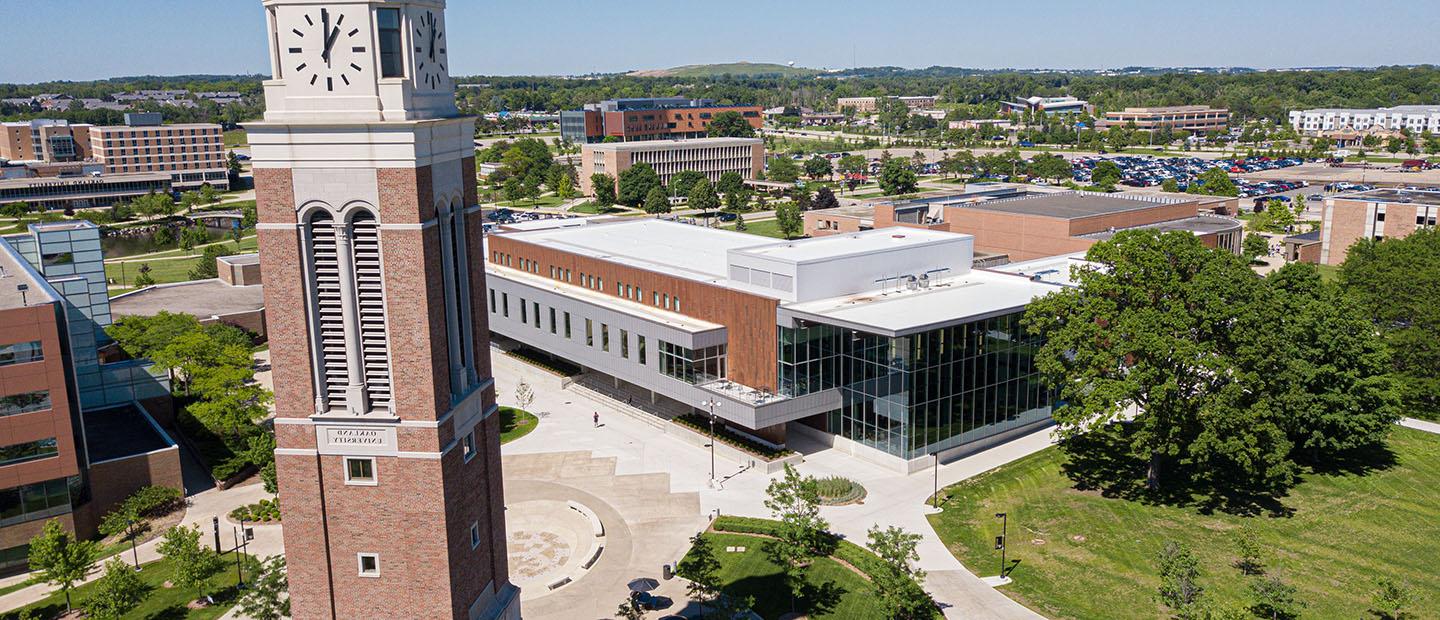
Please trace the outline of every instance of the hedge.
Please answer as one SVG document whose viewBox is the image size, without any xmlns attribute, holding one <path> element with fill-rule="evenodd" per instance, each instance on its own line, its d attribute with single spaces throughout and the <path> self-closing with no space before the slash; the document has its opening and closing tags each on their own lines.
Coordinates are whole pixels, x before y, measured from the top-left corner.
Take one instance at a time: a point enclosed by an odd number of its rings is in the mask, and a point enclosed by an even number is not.
<svg viewBox="0 0 1440 620">
<path fill-rule="evenodd" d="M 788 449 L 778 449 L 765 445 L 733 432 L 721 425 L 717 424 L 715 434 L 716 439 L 733 447 L 760 457 L 767 460 L 774 460 L 796 454 Z M 692 413 L 674 417 L 673 422 L 707 435 L 710 431 L 710 422 L 709 417 L 700 414 Z"/>
</svg>

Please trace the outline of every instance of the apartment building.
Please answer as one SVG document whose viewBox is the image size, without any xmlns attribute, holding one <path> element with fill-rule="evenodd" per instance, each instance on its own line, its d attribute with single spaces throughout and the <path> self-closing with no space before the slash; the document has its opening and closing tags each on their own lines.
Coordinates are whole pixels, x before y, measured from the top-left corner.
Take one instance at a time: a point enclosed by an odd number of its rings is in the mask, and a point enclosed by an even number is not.
<svg viewBox="0 0 1440 620">
<path fill-rule="evenodd" d="M 104 164 L 108 174 L 153 173 L 169 173 L 174 189 L 180 191 L 194 189 L 206 184 L 222 190 L 229 190 L 229 176 L 221 126 L 217 124 L 186 124 L 164 125 L 160 114 L 126 114 L 126 125 L 91 128 L 91 152 L 96 160 Z"/>
<path fill-rule="evenodd" d="M 111 323 L 97 228 L 87 223 L 33 224 L 27 233 L 0 237 L 0 438 L 0 571 L 26 565 L 28 542 L 48 520 L 59 519 L 66 528 L 85 537 L 96 532 L 100 517 L 142 486 L 161 485 L 183 489 L 178 448 L 156 419 L 169 420 L 171 409 L 167 380 L 145 360 L 108 361 L 115 353 L 103 328 Z"/>
<path fill-rule="evenodd" d="M 89 124 L 73 123 L 63 120 L 37 119 L 29 121 L 0 123 L 0 159 L 15 161 L 31 161 L 52 163 L 81 161 L 91 158 L 90 131 L 93 127 Z"/>
<path fill-rule="evenodd" d="M 1403 105 L 1394 107 L 1370 109 L 1315 109 L 1290 111 L 1289 120 L 1295 130 L 1307 133 L 1348 129 L 1360 131 L 1375 128 L 1397 131 L 1407 129 L 1416 134 L 1426 131 L 1440 134 L 1440 105 Z"/>
<path fill-rule="evenodd" d="M 677 97 L 635 98 L 609 100 L 587 105 L 581 110 L 562 111 L 560 117 L 562 139 L 576 144 L 595 143 L 610 139 L 626 142 L 636 141 L 699 138 L 707 136 L 709 124 L 717 114 L 729 111 L 737 112 L 757 130 L 763 125 L 762 107 L 755 105 L 719 105 L 714 100 Z"/>
<path fill-rule="evenodd" d="M 1318 263 L 1326 265 L 1338 265 L 1343 263 L 1351 246 L 1362 239 L 1402 238 L 1422 228 L 1434 228 L 1440 218 L 1440 190 L 1375 189 L 1361 192 L 1340 195 L 1326 199 L 1322 218 Z"/>
<path fill-rule="evenodd" d="M 1013 273 L 973 269 L 971 236 L 924 230 L 885 230 L 787 242 L 661 220 L 634 220 L 495 234 L 487 237 L 487 305 L 490 329 L 498 335 L 579 364 L 600 381 L 647 393 L 654 404 L 694 411 L 697 403 L 715 401 L 715 414 L 728 429 L 776 447 L 799 434 L 900 471 L 916 471 L 942 459 L 984 447 L 1050 422 L 1051 395 L 1032 365 L 1035 337 L 1019 327 L 1019 318 L 1030 300 L 1058 289 L 1055 284 Z"/>
<path fill-rule="evenodd" d="M 1127 126 L 1132 122 L 1137 129 L 1151 131 L 1164 129 L 1183 130 L 1198 134 L 1214 131 L 1223 132 L 1229 129 L 1230 112 L 1226 109 L 1218 109 L 1202 105 L 1193 106 L 1141 107 L 1126 108 L 1122 111 L 1113 111 L 1105 113 L 1105 118 L 1098 123 L 1099 127 Z"/>
<path fill-rule="evenodd" d="M 1014 261 L 1027 261 L 1085 251 L 1095 243 L 1112 237 L 1117 231 L 1134 228 L 1184 231 L 1197 235 L 1207 245 L 1239 254 L 1243 225 L 1238 220 L 1202 213 L 1202 199 L 1148 194 L 1111 194 L 1014 186 L 992 188 L 981 186 L 965 193 L 898 202 L 884 202 L 808 212 L 804 214 L 806 235 L 816 237 L 890 228 L 920 229 L 973 235 L 975 252 L 1005 256 Z"/>
<path fill-rule="evenodd" d="M 1092 108 L 1088 102 L 1072 96 L 1052 97 L 1045 97 L 1033 96 L 1015 101 L 1002 102 L 1002 110 L 1011 113 L 1024 113 L 1031 112 L 1049 115 L 1066 114 L 1084 114 L 1090 112 Z"/>
<path fill-rule="evenodd" d="M 836 108 L 842 110 L 849 108 L 857 115 L 872 114 L 877 113 L 881 101 L 887 99 L 895 99 L 905 103 L 912 112 L 934 109 L 938 102 L 938 96 L 890 96 L 888 97 L 843 97 L 837 98 Z"/>
<path fill-rule="evenodd" d="M 618 180 L 620 173 L 638 163 L 645 163 L 655 169 L 663 184 L 668 185 L 671 178 L 682 171 L 691 170 L 702 173 L 714 184 L 726 172 L 737 172 L 746 180 L 756 179 L 764 168 L 765 152 L 763 140 L 756 138 L 701 138 L 688 140 L 587 144 L 582 147 L 580 180 L 582 191 L 587 195 L 593 195 L 591 175 L 599 173 L 609 174 Z"/>
</svg>

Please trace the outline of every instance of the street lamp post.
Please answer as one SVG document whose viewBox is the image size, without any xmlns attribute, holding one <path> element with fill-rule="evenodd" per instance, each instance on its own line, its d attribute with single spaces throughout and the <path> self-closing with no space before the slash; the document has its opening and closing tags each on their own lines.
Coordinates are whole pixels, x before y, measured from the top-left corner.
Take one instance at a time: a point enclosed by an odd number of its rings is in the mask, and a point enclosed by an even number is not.
<svg viewBox="0 0 1440 620">
<path fill-rule="evenodd" d="M 140 571 L 140 566 L 138 560 L 138 552 L 136 540 L 138 533 L 135 526 L 135 520 L 130 517 L 128 526 L 132 547 L 132 557 L 136 571 Z"/>
<path fill-rule="evenodd" d="M 1002 534 L 997 541 L 997 547 L 1002 553 L 1002 558 L 999 576 L 1003 579 L 1005 575 L 1007 563 L 1006 558 L 1006 549 L 1008 545 L 1008 513 L 996 513 L 994 517 L 1002 519 Z"/>
<path fill-rule="evenodd" d="M 938 488 L 939 458 L 938 452 L 933 454 L 934 458 L 934 483 L 932 497 L 933 508 L 938 509 Z"/>
<path fill-rule="evenodd" d="M 720 403 L 713 398 L 700 402 L 701 407 L 708 408 L 709 412 L 710 475 L 710 486 L 713 487 L 715 483 L 715 409 Z"/>
</svg>

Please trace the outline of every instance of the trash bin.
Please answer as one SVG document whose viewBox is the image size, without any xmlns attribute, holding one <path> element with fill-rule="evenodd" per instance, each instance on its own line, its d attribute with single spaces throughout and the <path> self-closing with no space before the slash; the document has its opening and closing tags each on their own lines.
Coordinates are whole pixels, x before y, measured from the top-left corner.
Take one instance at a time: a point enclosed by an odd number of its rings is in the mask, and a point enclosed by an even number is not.
<svg viewBox="0 0 1440 620">
<path fill-rule="evenodd" d="M 670 580 L 674 577 L 675 571 L 675 563 L 665 563 L 662 568 L 662 578 L 665 580 Z"/>
</svg>

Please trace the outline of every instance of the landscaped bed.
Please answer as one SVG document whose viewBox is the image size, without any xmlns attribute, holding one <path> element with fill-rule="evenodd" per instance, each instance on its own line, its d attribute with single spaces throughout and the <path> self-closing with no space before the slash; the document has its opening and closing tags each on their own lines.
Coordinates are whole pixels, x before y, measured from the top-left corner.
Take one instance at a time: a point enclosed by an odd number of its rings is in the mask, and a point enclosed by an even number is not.
<svg viewBox="0 0 1440 620">
<path fill-rule="evenodd" d="M 1020 560 L 1006 594 L 1051 618 L 1157 618 L 1170 616 L 1156 600 L 1158 554 L 1165 541 L 1183 541 L 1199 560 L 1202 600 L 1243 607 L 1249 604 L 1248 584 L 1263 577 L 1245 576 L 1235 567 L 1237 534 L 1251 531 L 1260 543 L 1266 576 L 1277 576 L 1298 589 L 1296 598 L 1306 604 L 1303 618 L 1367 618 L 1377 578 L 1388 577 L 1406 585 L 1420 597 L 1409 610 L 1440 609 L 1440 436 L 1397 427 L 1389 442 L 1389 453 L 1374 454 L 1331 473 L 1310 473 L 1280 502 L 1288 514 L 1248 517 L 1220 513 L 1206 514 L 1192 506 L 1161 505 L 1105 497 L 1095 491 L 1079 491 L 1062 470 L 1068 458 L 1054 447 L 945 490 L 945 512 L 929 517 L 939 535 L 966 566 L 983 574 L 996 574 L 1000 560 L 993 538 L 1001 533 L 997 512 L 1009 513 L 1009 559 Z"/>
<path fill-rule="evenodd" d="M 712 523 L 712 530 L 703 534 L 708 539 L 721 566 L 719 574 L 730 596 L 754 596 L 754 611 L 764 618 L 777 618 L 792 611 L 792 601 L 780 567 L 767 557 L 763 547 L 780 523 L 765 519 L 724 516 Z M 805 579 L 813 596 L 796 601 L 794 608 L 812 618 L 884 619 L 885 613 L 875 596 L 869 575 L 883 569 L 879 558 L 858 545 L 836 538 L 829 541 L 835 546 L 832 555 L 812 561 Z M 830 588 L 829 597 L 817 594 L 826 588 Z M 726 549 L 742 547 L 746 550 L 730 552 Z"/>
<path fill-rule="evenodd" d="M 501 443 L 505 444 L 518 439 L 532 432 L 538 425 L 538 418 L 530 412 L 510 407 L 499 407 L 501 431 Z"/>
<path fill-rule="evenodd" d="M 173 572 L 169 560 L 162 560 L 142 565 L 141 579 L 150 589 L 139 606 L 124 616 L 122 620 L 212 620 L 221 616 L 230 609 L 234 602 L 237 579 L 234 568 L 235 557 L 232 552 L 224 555 L 228 568 L 213 579 L 219 593 L 215 597 L 217 604 L 197 609 L 188 609 L 187 604 L 196 598 L 195 591 L 164 587 L 164 583 L 171 579 Z M 64 612 L 65 596 L 58 591 L 34 604 L 0 614 L 0 620 L 18 620 L 26 610 L 33 610 L 33 618 L 46 619 L 57 617 Z M 94 590 L 96 581 L 75 587 L 70 596 L 77 607 L 88 598 Z"/>
<path fill-rule="evenodd" d="M 570 362 L 527 347 L 519 347 L 506 352 L 511 356 L 538 367 L 564 377 L 571 377 L 581 374 L 582 368 Z"/>
<path fill-rule="evenodd" d="M 792 450 L 784 449 L 777 449 L 755 441 L 726 429 L 722 424 L 716 423 L 715 428 L 715 436 L 720 442 L 766 460 L 775 460 L 795 454 Z M 710 428 L 710 419 L 703 415 L 692 413 L 672 418 L 673 422 L 709 436 Z"/>
</svg>

